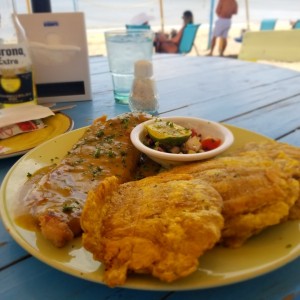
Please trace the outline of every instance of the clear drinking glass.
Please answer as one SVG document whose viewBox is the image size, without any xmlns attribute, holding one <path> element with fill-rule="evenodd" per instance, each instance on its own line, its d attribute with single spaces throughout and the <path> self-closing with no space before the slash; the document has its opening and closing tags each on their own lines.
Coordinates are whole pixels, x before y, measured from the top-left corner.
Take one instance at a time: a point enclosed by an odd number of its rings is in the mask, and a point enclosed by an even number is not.
<svg viewBox="0 0 300 300">
<path fill-rule="evenodd" d="M 111 31 L 105 32 L 105 38 L 109 65 L 112 76 L 115 102 L 123 104 L 128 104 L 129 96 L 134 76 L 134 65 L 137 60 L 152 60 L 154 33 L 150 30 L 117 30 L 115 31 Z"/>
</svg>

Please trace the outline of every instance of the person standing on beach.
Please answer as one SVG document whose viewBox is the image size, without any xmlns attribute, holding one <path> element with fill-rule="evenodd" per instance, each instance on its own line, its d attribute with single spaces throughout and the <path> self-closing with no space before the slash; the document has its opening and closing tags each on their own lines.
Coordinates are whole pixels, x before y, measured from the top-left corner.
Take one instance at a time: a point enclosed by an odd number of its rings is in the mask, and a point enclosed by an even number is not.
<svg viewBox="0 0 300 300">
<path fill-rule="evenodd" d="M 209 55 L 213 55 L 213 53 L 216 43 L 218 37 L 220 38 L 219 45 L 219 52 L 220 56 L 223 56 L 227 45 L 227 39 L 229 30 L 231 26 L 231 19 L 234 14 L 237 14 L 238 10 L 238 6 L 236 1 L 234 0 L 219 0 L 216 10 L 216 13 L 218 17 L 217 21 L 216 21 L 212 39 L 211 44 Z"/>
</svg>

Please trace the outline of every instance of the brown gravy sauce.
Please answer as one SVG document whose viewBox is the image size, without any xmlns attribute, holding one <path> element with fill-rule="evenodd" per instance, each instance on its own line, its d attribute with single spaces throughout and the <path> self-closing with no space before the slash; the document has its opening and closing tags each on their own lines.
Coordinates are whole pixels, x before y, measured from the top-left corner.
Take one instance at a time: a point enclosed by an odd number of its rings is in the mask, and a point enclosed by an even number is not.
<svg viewBox="0 0 300 300">
<path fill-rule="evenodd" d="M 27 203 L 24 200 L 26 196 L 36 185 L 44 175 L 52 170 L 56 165 L 51 165 L 46 167 L 42 168 L 34 173 L 25 183 L 20 189 L 16 207 L 14 213 L 14 220 L 16 224 L 24 229 L 31 231 L 39 231 L 38 221 L 34 218 L 30 212 L 31 206 Z M 161 166 L 154 162 L 147 157 L 142 155 L 136 171 L 136 180 L 155 175 L 160 172 Z"/>
<path fill-rule="evenodd" d="M 54 164 L 46 167 L 42 168 L 37 171 L 31 176 L 28 179 L 19 191 L 18 195 L 17 204 L 14 211 L 14 220 L 17 225 L 27 230 L 34 231 L 38 231 L 39 227 L 36 219 L 31 215 L 30 211 L 30 207 L 25 204 L 24 200 L 25 196 L 30 192 L 44 175 L 52 169 L 54 168 Z"/>
</svg>

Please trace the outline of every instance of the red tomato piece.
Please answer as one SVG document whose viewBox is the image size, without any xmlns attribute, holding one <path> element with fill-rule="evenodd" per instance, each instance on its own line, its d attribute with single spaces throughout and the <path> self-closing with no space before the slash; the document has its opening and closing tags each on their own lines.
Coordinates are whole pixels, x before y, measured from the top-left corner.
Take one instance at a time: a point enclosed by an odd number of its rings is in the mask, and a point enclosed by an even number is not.
<svg viewBox="0 0 300 300">
<path fill-rule="evenodd" d="M 201 141 L 202 147 L 203 150 L 205 151 L 209 151 L 214 149 L 220 146 L 221 142 L 221 140 L 219 139 L 209 138 L 207 138 Z"/>
</svg>

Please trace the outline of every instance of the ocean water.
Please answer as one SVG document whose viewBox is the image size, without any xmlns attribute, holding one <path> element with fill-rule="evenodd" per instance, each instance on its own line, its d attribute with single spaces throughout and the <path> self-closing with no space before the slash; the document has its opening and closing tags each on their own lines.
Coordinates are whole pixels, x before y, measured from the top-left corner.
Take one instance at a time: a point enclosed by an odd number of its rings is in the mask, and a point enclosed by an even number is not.
<svg viewBox="0 0 300 300">
<path fill-rule="evenodd" d="M 85 13 L 86 24 L 89 29 L 94 28 L 101 29 L 124 27 L 124 24 L 129 23 L 132 17 L 142 12 L 152 15 L 155 19 L 151 21 L 151 26 L 159 26 L 161 22 L 160 15 L 160 0 L 51 0 L 53 12 L 82 11 Z M 300 19 L 300 0 L 248 0 L 249 6 L 250 22 L 258 22 L 262 19 L 267 18 L 276 18 L 280 21 L 284 21 Z M 194 13 L 195 22 L 204 24 L 209 23 L 210 15 L 211 0 L 163 0 L 164 22 L 165 26 L 177 26 L 182 24 L 181 17 L 184 10 L 190 10 Z M 242 23 L 246 22 L 246 17 L 245 0 L 238 0 L 239 10 L 238 14 L 233 18 L 233 22 L 238 23 Z M 26 12 L 26 1 L 18 1 L 18 12 Z M 216 6 L 218 0 L 214 0 Z"/>
</svg>

